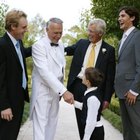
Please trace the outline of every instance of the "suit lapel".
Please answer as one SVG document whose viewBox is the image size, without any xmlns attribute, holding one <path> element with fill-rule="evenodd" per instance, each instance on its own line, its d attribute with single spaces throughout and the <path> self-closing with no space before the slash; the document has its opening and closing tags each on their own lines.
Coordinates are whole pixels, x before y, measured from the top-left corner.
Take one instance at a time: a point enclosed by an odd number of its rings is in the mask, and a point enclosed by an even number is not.
<svg viewBox="0 0 140 140">
<path fill-rule="evenodd" d="M 80 47 L 79 45 L 80 52 L 81 50 L 79 57 L 80 55 L 80 62 L 82 66 L 85 58 L 86 52 L 88 48 L 90 43 L 91 43 L 88 39 L 85 45 L 84 43 L 84 47 L 82 43 Z"/>
<path fill-rule="evenodd" d="M 7 46 L 9 50 L 10 51 L 11 51 L 15 58 L 15 59 L 22 69 L 20 62 L 20 60 L 19 59 L 16 51 L 14 45 L 11 40 L 7 34 L 6 33 L 4 37 L 6 38 L 7 42 Z"/>
<path fill-rule="evenodd" d="M 44 41 L 45 44 L 44 44 L 46 47 L 47 51 L 55 62 L 60 66 L 63 66 L 60 64 L 60 60 L 59 62 L 54 52 L 54 50 L 52 50 L 52 48 L 50 44 L 49 43 L 50 41 L 47 36 L 45 36 Z M 60 46 L 59 47 L 58 45 L 59 49 L 61 49 Z M 58 50 L 56 51 L 60 51 L 62 50 Z"/>
<path fill-rule="evenodd" d="M 104 58 L 104 57 L 105 53 L 104 55 L 105 51 L 103 54 L 102 50 L 104 49 L 107 50 L 105 44 L 103 40 L 100 50 L 99 51 L 99 52 L 95 66 L 95 67 L 99 67 L 100 64 Z"/>
<path fill-rule="evenodd" d="M 134 34 L 137 30 L 138 29 L 134 29 L 129 35 L 125 41 L 124 42 L 120 51 L 119 56 L 120 57 L 123 52 L 127 47 L 129 45 L 127 45 L 131 39 L 134 35 Z"/>
<path fill-rule="evenodd" d="M 60 63 L 59 59 L 57 58 L 56 55 L 55 55 L 54 50 L 50 49 L 50 51 L 49 52 L 54 61 L 57 63 L 57 65 L 62 66 L 62 64 Z M 57 55 L 58 55 L 58 53 L 61 55 L 63 55 L 60 53 L 61 50 L 60 50 L 61 49 L 59 45 L 59 50 L 57 50 Z M 58 49 L 58 48 L 57 48 Z M 59 51 L 59 52 L 58 52 Z"/>
<path fill-rule="evenodd" d="M 26 66 L 25 58 L 24 51 L 24 47 L 21 41 L 20 44 L 20 48 L 23 60 L 24 68 L 26 76 L 27 80 L 28 79 Z M 21 64 L 20 62 L 20 65 L 22 68 Z"/>
</svg>

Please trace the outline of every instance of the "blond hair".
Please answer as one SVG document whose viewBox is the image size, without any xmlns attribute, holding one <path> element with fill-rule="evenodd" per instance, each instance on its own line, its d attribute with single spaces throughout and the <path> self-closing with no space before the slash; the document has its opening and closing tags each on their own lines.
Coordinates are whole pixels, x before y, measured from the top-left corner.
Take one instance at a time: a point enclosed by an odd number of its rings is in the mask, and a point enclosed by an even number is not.
<svg viewBox="0 0 140 140">
<path fill-rule="evenodd" d="M 12 9 L 14 10 L 9 11 L 6 16 L 5 19 L 5 29 L 9 31 L 11 30 L 11 25 L 14 25 L 16 28 L 18 26 L 20 18 L 25 17 L 23 18 L 27 18 L 27 16 L 23 11 Z"/>
</svg>

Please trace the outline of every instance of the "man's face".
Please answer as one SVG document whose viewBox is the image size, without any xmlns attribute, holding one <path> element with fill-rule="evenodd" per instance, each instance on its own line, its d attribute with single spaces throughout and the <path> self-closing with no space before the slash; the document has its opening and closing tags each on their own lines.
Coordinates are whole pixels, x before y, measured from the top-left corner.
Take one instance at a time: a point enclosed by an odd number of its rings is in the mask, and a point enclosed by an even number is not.
<svg viewBox="0 0 140 140">
<path fill-rule="evenodd" d="M 88 27 L 88 31 L 87 29 L 89 40 L 93 43 L 97 43 L 100 39 L 101 41 L 102 35 L 97 29 L 97 25 L 95 24 L 90 25 Z"/>
<path fill-rule="evenodd" d="M 119 14 L 118 21 L 120 26 L 120 30 L 121 29 L 124 31 L 128 30 L 129 28 L 133 26 L 133 21 L 135 18 L 136 17 L 131 17 L 124 11 L 126 10 L 122 10 Z"/>
<path fill-rule="evenodd" d="M 62 24 L 54 23 L 50 23 L 50 24 L 47 30 L 48 36 L 50 40 L 54 43 L 57 43 L 61 37 L 62 36 L 63 28 Z"/>
<path fill-rule="evenodd" d="M 17 27 L 13 25 L 11 27 L 11 34 L 12 34 L 14 38 L 18 40 L 19 39 L 23 39 L 25 32 L 27 32 L 27 27 L 28 23 L 26 18 L 22 17 L 21 19 L 20 17 L 19 23 Z"/>
</svg>

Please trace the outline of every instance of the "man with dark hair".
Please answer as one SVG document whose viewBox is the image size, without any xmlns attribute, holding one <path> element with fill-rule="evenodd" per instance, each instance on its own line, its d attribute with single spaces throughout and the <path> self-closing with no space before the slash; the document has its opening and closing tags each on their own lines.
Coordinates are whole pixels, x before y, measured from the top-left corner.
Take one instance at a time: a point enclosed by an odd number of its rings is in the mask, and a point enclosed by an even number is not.
<svg viewBox="0 0 140 140">
<path fill-rule="evenodd" d="M 118 20 L 119 21 L 120 29 L 123 30 L 123 36 L 120 43 L 119 47 L 118 58 L 118 63 L 116 69 L 115 83 L 115 87 L 116 95 L 118 96 L 120 105 L 121 113 L 123 128 L 123 134 L 124 140 L 132 140 L 132 139 L 136 140 L 140 140 L 140 95 L 139 97 L 140 91 L 140 31 L 135 27 L 138 25 L 139 19 L 139 14 L 138 10 L 133 7 L 129 7 L 125 6 L 126 7 L 122 7 L 119 11 L 119 15 Z"/>
</svg>

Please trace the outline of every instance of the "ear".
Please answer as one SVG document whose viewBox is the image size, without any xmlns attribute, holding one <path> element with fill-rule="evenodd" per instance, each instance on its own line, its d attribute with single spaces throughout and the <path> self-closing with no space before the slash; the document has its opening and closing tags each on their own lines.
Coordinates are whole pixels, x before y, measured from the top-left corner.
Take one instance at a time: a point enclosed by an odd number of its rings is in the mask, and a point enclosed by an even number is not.
<svg viewBox="0 0 140 140">
<path fill-rule="evenodd" d="M 135 20 L 135 16 L 134 16 L 129 19 L 133 22 Z"/>
<path fill-rule="evenodd" d="M 87 85 L 90 86 L 91 84 L 89 80 L 86 80 Z"/>
<path fill-rule="evenodd" d="M 15 25 L 11 25 L 11 30 L 15 30 L 17 27 Z"/>
</svg>

